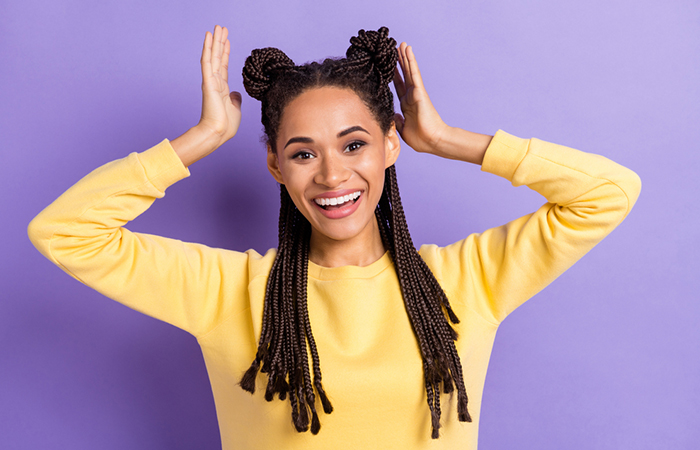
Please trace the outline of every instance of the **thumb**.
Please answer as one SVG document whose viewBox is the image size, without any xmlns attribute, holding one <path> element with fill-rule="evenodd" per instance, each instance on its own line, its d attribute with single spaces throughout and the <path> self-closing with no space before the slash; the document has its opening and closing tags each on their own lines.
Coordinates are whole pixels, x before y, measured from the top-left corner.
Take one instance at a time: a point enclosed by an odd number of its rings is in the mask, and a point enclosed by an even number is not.
<svg viewBox="0 0 700 450">
<path fill-rule="evenodd" d="M 397 113 L 394 116 L 394 118 L 395 126 L 399 133 L 402 134 L 404 126 L 404 119 L 402 115 Z"/>
<path fill-rule="evenodd" d="M 229 97 L 231 101 L 236 107 L 240 108 L 241 106 L 242 100 L 242 96 L 239 92 L 235 91 L 231 91 L 233 92 L 230 92 Z"/>
</svg>

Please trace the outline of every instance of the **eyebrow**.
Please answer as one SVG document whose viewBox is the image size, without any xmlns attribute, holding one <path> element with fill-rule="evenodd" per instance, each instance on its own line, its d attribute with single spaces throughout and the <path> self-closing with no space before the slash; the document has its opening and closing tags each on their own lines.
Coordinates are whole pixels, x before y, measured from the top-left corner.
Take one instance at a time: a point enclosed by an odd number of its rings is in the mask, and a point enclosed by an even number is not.
<svg viewBox="0 0 700 450">
<path fill-rule="evenodd" d="M 370 133 L 361 126 L 353 126 L 338 133 L 336 138 L 340 138 L 349 134 L 357 131 L 361 131 L 369 135 Z M 285 148 L 290 145 L 294 143 L 314 143 L 313 139 L 306 137 L 293 137 L 288 140 L 284 147 Z"/>
</svg>

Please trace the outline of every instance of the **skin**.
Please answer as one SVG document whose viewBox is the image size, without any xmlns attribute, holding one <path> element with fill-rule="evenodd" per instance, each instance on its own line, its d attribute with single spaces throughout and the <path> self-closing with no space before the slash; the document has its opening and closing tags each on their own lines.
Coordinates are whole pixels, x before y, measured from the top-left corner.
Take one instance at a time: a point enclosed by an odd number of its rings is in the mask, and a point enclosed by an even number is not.
<svg viewBox="0 0 700 450">
<path fill-rule="evenodd" d="M 384 170 L 395 162 L 399 155 L 400 141 L 393 126 L 386 135 L 370 111 L 352 90 L 323 87 L 306 91 L 291 102 L 283 113 L 276 143 L 277 153 L 268 148 L 268 168 L 278 182 L 285 185 L 294 203 L 312 225 L 309 258 L 315 263 L 328 267 L 347 265 L 368 265 L 380 258 L 385 252 L 374 213 L 384 185 Z M 362 193 L 352 214 L 342 218 L 328 218 L 314 201 L 319 196 L 332 195 L 349 191 Z M 287 142 L 296 137 L 308 138 L 308 142 Z M 347 134 L 342 133 L 353 128 L 357 129 Z"/>
<path fill-rule="evenodd" d="M 324 87 L 307 90 L 289 103 L 283 112 L 275 153 L 268 148 L 268 168 L 275 179 L 286 186 L 296 206 L 312 224 L 310 261 L 325 267 L 335 267 L 348 265 L 365 266 L 378 260 L 385 252 L 374 215 L 374 209 L 381 195 L 384 179 L 384 169 L 395 162 L 400 152 L 400 142 L 396 132 L 414 150 L 446 158 L 481 164 L 492 137 L 449 126 L 442 120 L 432 104 L 424 87 L 416 59 L 411 47 L 404 43 L 398 47 L 400 69 L 396 69 L 394 83 L 403 114 L 396 114 L 394 125 L 385 135 L 369 110 L 352 90 Z M 188 166 L 211 153 L 236 134 L 241 121 L 241 93 L 228 91 L 228 68 L 230 49 L 228 30 L 217 25 L 212 33 L 206 32 L 201 61 L 203 101 L 200 122 L 170 143 L 184 165 Z M 341 190 L 362 191 L 361 197 L 352 213 L 340 218 L 328 218 L 312 200 L 320 196 L 333 195 Z M 345 134 L 352 127 L 361 127 Z"/>
</svg>

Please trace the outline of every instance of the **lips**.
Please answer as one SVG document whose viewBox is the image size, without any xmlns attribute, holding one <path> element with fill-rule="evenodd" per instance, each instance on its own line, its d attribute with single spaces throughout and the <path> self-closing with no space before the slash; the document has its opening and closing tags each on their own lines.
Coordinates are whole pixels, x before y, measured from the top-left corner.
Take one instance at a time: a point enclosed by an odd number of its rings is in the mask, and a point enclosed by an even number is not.
<svg viewBox="0 0 700 450">
<path fill-rule="evenodd" d="M 364 197 L 362 190 L 346 190 L 337 192 L 323 194 L 313 199 L 314 206 L 326 217 L 332 219 L 338 219 L 346 217 L 352 214 L 358 207 Z"/>
<path fill-rule="evenodd" d="M 313 200 L 318 205 L 327 210 L 330 209 L 338 209 L 336 207 L 340 208 L 344 205 L 349 202 L 354 202 L 361 196 L 361 192 L 359 190 L 348 194 L 331 197 L 318 197 Z"/>
</svg>

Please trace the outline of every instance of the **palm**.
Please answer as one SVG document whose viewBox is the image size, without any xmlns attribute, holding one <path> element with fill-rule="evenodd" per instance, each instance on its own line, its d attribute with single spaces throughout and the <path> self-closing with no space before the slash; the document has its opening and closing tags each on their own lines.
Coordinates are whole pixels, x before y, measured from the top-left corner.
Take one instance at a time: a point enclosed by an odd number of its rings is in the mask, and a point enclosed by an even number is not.
<svg viewBox="0 0 700 450">
<path fill-rule="evenodd" d="M 422 97 L 421 92 L 417 91 L 415 86 L 406 86 L 406 91 L 404 95 L 399 97 L 401 110 L 402 110 L 404 120 L 401 134 L 405 141 L 407 139 L 411 141 L 418 139 L 419 134 L 419 116 L 420 102 L 425 100 Z"/>
<path fill-rule="evenodd" d="M 403 117 L 397 117 L 397 128 L 401 136 L 406 143 L 417 151 L 422 152 L 430 152 L 434 148 L 446 126 L 433 106 L 424 87 L 418 66 L 411 48 L 403 42 L 399 48 L 399 60 L 401 71 L 397 68 L 395 72 L 394 83 L 400 102 Z"/>
<path fill-rule="evenodd" d="M 230 50 L 230 42 L 227 38 L 228 29 L 217 26 L 213 35 L 207 33 L 204 44 L 201 61 L 202 69 L 202 84 L 203 98 L 201 124 L 209 128 L 221 137 L 222 142 L 231 138 L 236 132 L 240 124 L 241 116 L 241 95 L 237 92 L 230 92 L 228 84 L 228 66 Z"/>
</svg>

